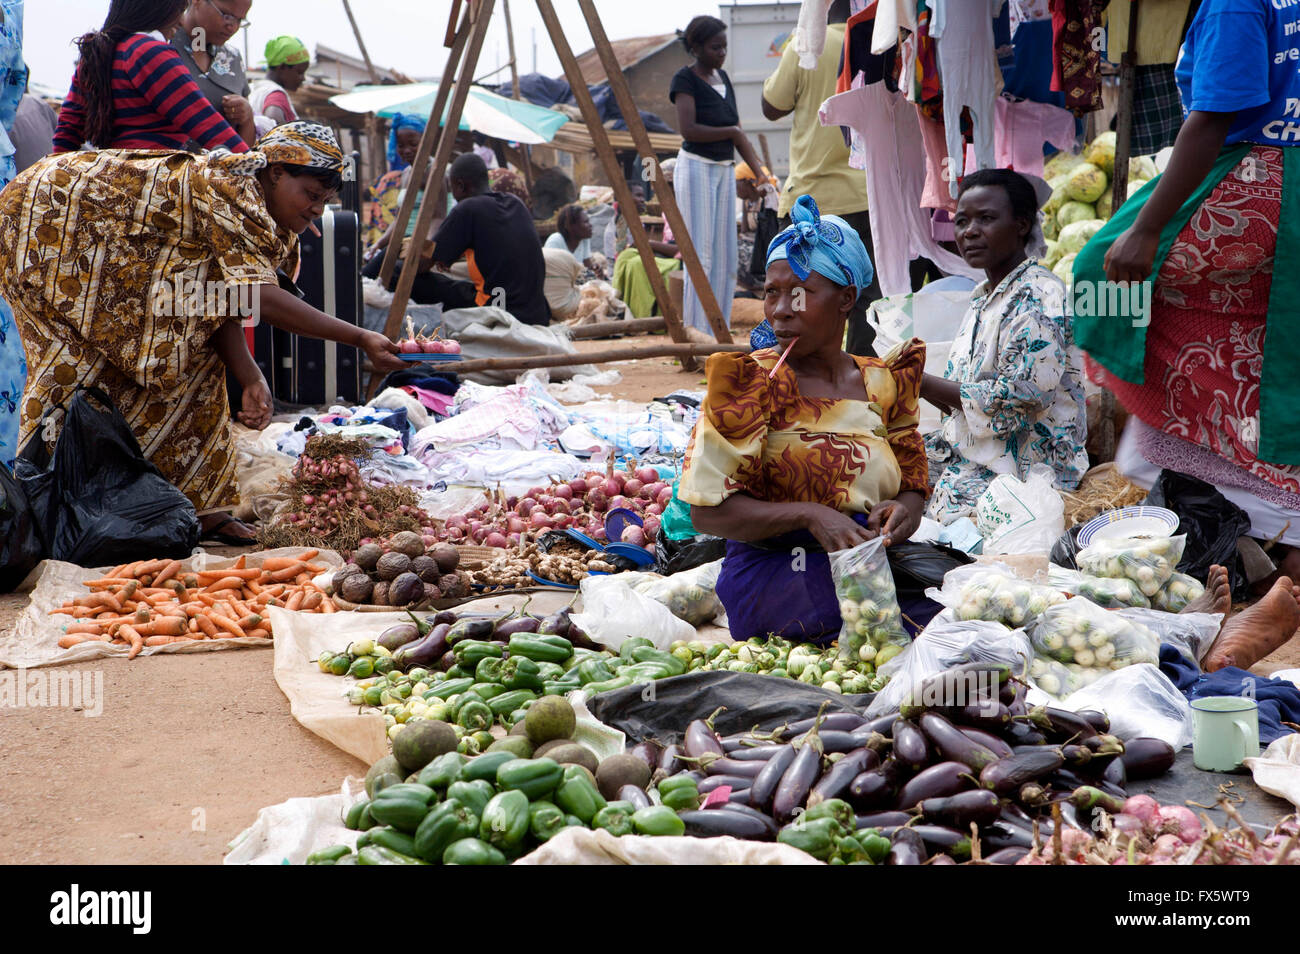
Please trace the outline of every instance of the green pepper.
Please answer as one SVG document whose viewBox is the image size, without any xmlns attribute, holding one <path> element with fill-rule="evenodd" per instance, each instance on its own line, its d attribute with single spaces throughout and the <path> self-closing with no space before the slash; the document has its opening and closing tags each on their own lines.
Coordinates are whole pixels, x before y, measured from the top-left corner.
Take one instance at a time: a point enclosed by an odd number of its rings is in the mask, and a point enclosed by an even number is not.
<svg viewBox="0 0 1300 954">
<path fill-rule="evenodd" d="M 585 660 L 576 668 L 580 682 L 584 685 L 588 683 L 607 680 L 614 678 L 614 674 L 601 658 L 590 658 Z"/>
<path fill-rule="evenodd" d="M 523 708 L 514 710 L 506 716 L 503 721 L 508 728 L 512 728 L 526 718 L 527 710 Z"/>
<path fill-rule="evenodd" d="M 435 758 L 417 773 L 417 782 L 438 790 L 445 789 L 459 779 L 466 763 L 466 759 L 458 753 L 448 752 Z"/>
<path fill-rule="evenodd" d="M 495 683 L 479 682 L 470 687 L 467 693 L 476 697 L 485 702 L 489 701 L 498 696 L 506 692 L 505 686 L 500 683 Z"/>
<path fill-rule="evenodd" d="M 450 679 L 457 679 L 470 678 L 472 681 L 473 673 L 473 666 L 468 670 L 458 664 L 453 664 L 450 668 L 446 670 L 446 676 Z"/>
<path fill-rule="evenodd" d="M 682 836 L 685 832 L 685 824 L 672 809 L 665 805 L 660 805 L 639 809 L 632 816 L 632 821 L 637 833 L 652 836 Z"/>
<path fill-rule="evenodd" d="M 457 724 L 470 731 L 476 731 L 489 728 L 495 720 L 495 715 L 484 701 L 473 699 L 461 706 L 457 714 Z"/>
<path fill-rule="evenodd" d="M 359 851 L 362 848 L 371 843 L 371 832 L 377 829 L 372 828 L 371 830 L 363 831 L 358 835 L 355 845 L 355 850 Z"/>
<path fill-rule="evenodd" d="M 666 779 L 660 783 L 659 790 L 662 804 L 676 811 L 697 810 L 700 805 L 700 795 L 696 781 L 688 775 Z M 665 783 L 674 783 L 665 788 Z"/>
<path fill-rule="evenodd" d="M 855 824 L 855 815 L 853 807 L 843 800 L 837 798 L 824 800 L 809 808 L 803 814 L 803 820 L 808 822 L 827 817 L 833 818 L 844 828 L 848 831 L 853 831 Z"/>
<path fill-rule="evenodd" d="M 447 789 L 447 798 L 456 800 L 479 817 L 496 791 L 492 783 L 484 779 L 480 779 L 473 781 L 455 781 Z"/>
<path fill-rule="evenodd" d="M 555 803 L 568 814 L 576 815 L 585 824 L 589 824 L 599 810 L 607 805 L 604 799 L 580 766 L 568 766 L 563 771 L 562 779 L 555 791 Z"/>
<path fill-rule="evenodd" d="M 468 677 L 459 679 L 451 678 L 438 683 L 424 693 L 423 698 L 427 701 L 434 698 L 445 700 L 454 695 L 463 693 L 475 684 L 473 678 Z"/>
<path fill-rule="evenodd" d="M 529 822 L 531 835 L 539 842 L 545 842 L 567 826 L 565 815 L 554 803 L 544 800 L 533 801 L 529 808 Z"/>
<path fill-rule="evenodd" d="M 536 691 L 542 688 L 543 681 L 539 664 L 531 659 L 523 656 L 513 656 L 502 664 L 500 675 L 500 680 L 508 690 L 532 690 Z"/>
<path fill-rule="evenodd" d="M 631 685 L 633 681 L 633 677 L 629 675 L 620 675 L 608 680 L 589 683 L 582 687 L 588 695 L 594 695 L 622 688 Z"/>
<path fill-rule="evenodd" d="M 434 794 L 431 788 L 418 784 L 399 783 L 388 787 L 379 793 L 369 806 L 369 812 L 378 823 L 396 828 L 404 832 L 413 833 L 417 828 L 427 813 L 429 804 Z"/>
<path fill-rule="evenodd" d="M 479 683 L 503 683 L 502 672 L 507 663 L 505 659 L 489 656 L 480 660 L 474 670 L 474 680 Z"/>
<path fill-rule="evenodd" d="M 366 810 L 370 803 L 368 799 L 363 799 L 351 805 L 345 816 L 344 823 L 345 827 L 351 830 L 358 831 L 365 830 L 362 826 L 363 819 L 370 817 Z"/>
<path fill-rule="evenodd" d="M 529 799 L 523 792 L 511 790 L 499 793 L 491 799 L 485 809 L 480 822 L 479 837 L 505 852 L 519 845 L 529 830 Z"/>
<path fill-rule="evenodd" d="M 632 655 L 633 651 L 638 648 L 645 647 L 654 648 L 654 643 L 647 638 L 641 637 L 630 637 L 620 646 L 618 656 L 625 662 L 634 662 Z"/>
<path fill-rule="evenodd" d="M 427 863 L 419 859 L 405 855 L 388 848 L 372 844 L 361 849 L 358 855 L 358 863 L 362 865 L 422 865 Z"/>
<path fill-rule="evenodd" d="M 575 689 L 580 688 L 580 684 L 566 681 L 546 681 L 543 685 L 543 695 L 552 696 L 563 696 Z"/>
<path fill-rule="evenodd" d="M 321 849 L 309 855 L 306 860 L 306 865 L 329 865 L 337 863 L 339 859 L 352 853 L 352 849 L 348 845 L 338 844 Z"/>
<path fill-rule="evenodd" d="M 648 661 L 641 663 L 633 663 L 619 667 L 617 671 L 619 676 L 626 676 L 638 681 L 645 679 L 656 680 L 680 674 L 661 662 Z"/>
<path fill-rule="evenodd" d="M 789 845 L 805 852 L 822 861 L 829 859 L 839 838 L 844 837 L 847 833 L 835 818 L 827 816 L 807 821 L 802 817 L 781 830 L 778 835 L 778 842 Z"/>
<path fill-rule="evenodd" d="M 620 800 L 609 803 L 594 816 L 591 825 L 593 829 L 603 829 L 616 836 L 635 834 L 636 829 L 632 819 L 636 809 L 632 802 Z"/>
<path fill-rule="evenodd" d="M 670 653 L 662 651 L 652 647 L 636 647 L 631 651 L 632 659 L 638 663 L 655 662 L 660 663 L 671 670 L 671 675 L 682 675 L 686 670 L 686 664 L 679 658 Z"/>
<path fill-rule="evenodd" d="M 883 864 L 887 858 L 892 848 L 890 840 L 881 834 L 875 829 L 867 829 L 856 833 L 856 837 L 863 847 L 871 861 L 876 864 Z"/>
<path fill-rule="evenodd" d="M 442 861 L 444 865 L 505 865 L 507 860 L 503 853 L 491 845 L 477 838 L 464 838 L 450 844 L 443 854 Z"/>
<path fill-rule="evenodd" d="M 498 751 L 496 752 L 486 753 L 469 761 L 462 773 L 462 780 L 471 781 L 482 779 L 495 782 L 497 771 L 502 764 L 517 758 L 513 753 L 506 751 Z"/>
<path fill-rule="evenodd" d="M 468 639 L 456 644 L 452 650 L 458 664 L 468 669 L 473 669 L 484 659 L 491 657 L 499 658 L 504 656 L 505 650 L 501 646 L 482 640 Z"/>
<path fill-rule="evenodd" d="M 569 658 L 573 652 L 572 643 L 562 637 L 556 636 L 542 636 L 534 634 L 514 634 L 509 641 L 509 650 L 512 657 L 523 657 L 536 662 L 560 663 Z"/>
<path fill-rule="evenodd" d="M 565 823 L 566 827 L 587 827 L 587 824 L 582 821 L 579 817 L 571 814 L 565 814 Z"/>
<path fill-rule="evenodd" d="M 658 784 L 657 788 L 661 797 L 678 790 L 687 789 L 698 792 L 698 785 L 695 778 L 686 773 L 682 773 L 662 779 Z"/>
<path fill-rule="evenodd" d="M 545 797 L 551 793 L 562 780 L 564 769 L 552 759 L 544 758 L 516 759 L 499 766 L 496 778 L 498 787 L 504 790 L 514 790 L 522 792 L 530 801 Z"/>
<path fill-rule="evenodd" d="M 557 663 L 541 662 L 537 663 L 538 669 L 538 675 L 542 681 L 562 679 L 566 672 L 564 665 Z"/>
<path fill-rule="evenodd" d="M 859 840 L 852 835 L 847 835 L 837 840 L 831 859 L 831 863 L 851 864 L 862 863 L 872 864 L 870 857 Z"/>
<path fill-rule="evenodd" d="M 414 838 L 414 854 L 427 861 L 436 862 L 440 860 L 447 847 L 457 840 L 476 837 L 479 827 L 479 816 L 457 798 L 449 798 L 430 810 L 416 831 Z"/>
<path fill-rule="evenodd" d="M 483 748 L 475 737 L 467 735 L 461 738 L 458 742 L 456 751 L 460 754 L 471 758 L 477 756 L 483 752 Z"/>
<path fill-rule="evenodd" d="M 537 697 L 536 693 L 528 689 L 515 689 L 494 697 L 488 701 L 488 706 L 495 716 L 504 717 L 516 709 L 520 708 L 526 703 L 534 701 Z"/>
<path fill-rule="evenodd" d="M 415 857 L 417 853 L 414 839 L 409 835 L 391 827 L 384 827 L 371 830 L 369 843 L 385 847 L 404 855 Z"/>
</svg>

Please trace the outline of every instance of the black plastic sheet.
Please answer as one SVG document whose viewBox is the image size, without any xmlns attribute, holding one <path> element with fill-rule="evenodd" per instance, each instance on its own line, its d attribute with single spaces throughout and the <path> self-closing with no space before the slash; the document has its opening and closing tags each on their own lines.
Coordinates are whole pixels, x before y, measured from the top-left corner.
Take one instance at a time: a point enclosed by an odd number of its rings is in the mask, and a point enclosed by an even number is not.
<svg viewBox="0 0 1300 954">
<path fill-rule="evenodd" d="M 1211 564 L 1227 567 L 1234 601 L 1243 601 L 1249 598 L 1249 585 L 1237 544 L 1238 538 L 1250 534 L 1250 518 L 1244 511 L 1229 501 L 1211 485 L 1194 477 L 1163 469 L 1146 502 L 1151 505 L 1163 507 L 1179 515 L 1180 523 L 1177 532 L 1187 537 L 1182 559 L 1176 570 L 1204 582 Z"/>
</svg>

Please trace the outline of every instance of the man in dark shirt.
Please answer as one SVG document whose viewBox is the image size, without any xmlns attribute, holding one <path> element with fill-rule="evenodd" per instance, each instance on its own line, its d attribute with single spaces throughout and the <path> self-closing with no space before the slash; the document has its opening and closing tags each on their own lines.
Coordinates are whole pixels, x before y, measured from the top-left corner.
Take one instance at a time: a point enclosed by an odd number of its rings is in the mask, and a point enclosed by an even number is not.
<svg viewBox="0 0 1300 954">
<path fill-rule="evenodd" d="M 515 195 L 491 191 L 486 165 L 478 155 L 469 152 L 454 160 L 450 172 L 450 190 L 457 203 L 435 234 L 431 246 L 421 258 L 421 269 L 444 271 L 463 255 L 468 265 L 471 282 L 456 282 L 441 275 L 435 276 L 438 298 L 447 307 L 488 306 L 501 307 L 523 323 L 547 325 L 552 317 L 544 294 L 545 264 L 540 241 L 530 212 Z"/>
</svg>

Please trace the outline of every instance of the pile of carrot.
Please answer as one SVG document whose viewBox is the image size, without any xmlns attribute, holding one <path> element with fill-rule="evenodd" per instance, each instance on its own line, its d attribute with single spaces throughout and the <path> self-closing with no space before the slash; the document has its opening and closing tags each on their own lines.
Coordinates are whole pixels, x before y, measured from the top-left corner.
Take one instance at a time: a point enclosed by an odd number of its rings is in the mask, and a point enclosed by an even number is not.
<svg viewBox="0 0 1300 954">
<path fill-rule="evenodd" d="M 103 578 L 86 582 L 89 593 L 68 602 L 51 612 L 72 617 L 57 645 L 66 649 L 91 640 L 129 645 L 128 659 L 137 656 L 144 647 L 230 637 L 272 638 L 271 623 L 264 615 L 270 606 L 307 612 L 333 613 L 338 610 L 330 598 L 310 581 L 329 567 L 311 562 L 320 552 L 311 549 L 298 557 L 270 557 L 256 567 L 248 567 L 243 556 L 230 568 L 195 572 L 183 571 L 180 560 L 141 561 L 116 567 Z"/>
</svg>

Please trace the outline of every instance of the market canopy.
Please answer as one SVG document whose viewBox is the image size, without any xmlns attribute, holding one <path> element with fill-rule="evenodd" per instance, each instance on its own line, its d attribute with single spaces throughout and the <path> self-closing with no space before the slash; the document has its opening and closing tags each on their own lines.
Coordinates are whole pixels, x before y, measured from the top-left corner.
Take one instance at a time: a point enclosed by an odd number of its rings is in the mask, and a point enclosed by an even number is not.
<svg viewBox="0 0 1300 954">
<path fill-rule="evenodd" d="M 550 143 L 559 128 L 570 120 L 563 113 L 504 97 L 479 87 L 471 87 L 463 111 L 459 128 L 507 141 L 529 144 Z M 373 113 L 388 119 L 398 113 L 409 113 L 427 117 L 431 112 L 438 90 L 438 83 L 413 83 L 397 85 L 360 85 L 351 92 L 331 97 L 330 102 L 341 109 L 359 113 Z"/>
</svg>

